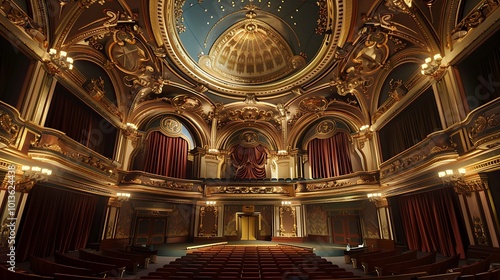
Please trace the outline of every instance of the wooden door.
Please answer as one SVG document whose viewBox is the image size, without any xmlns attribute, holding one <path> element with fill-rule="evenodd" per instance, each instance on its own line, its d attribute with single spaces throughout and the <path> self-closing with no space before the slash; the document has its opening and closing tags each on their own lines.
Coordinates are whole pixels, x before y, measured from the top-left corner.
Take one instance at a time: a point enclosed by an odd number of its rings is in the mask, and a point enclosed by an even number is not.
<svg viewBox="0 0 500 280">
<path fill-rule="evenodd" d="M 167 223 L 166 218 L 162 217 L 138 217 L 136 223 L 135 232 L 134 245 L 146 245 L 163 244 L 165 243 L 166 229 Z"/>
<path fill-rule="evenodd" d="M 362 237 L 360 224 L 358 216 L 352 215 L 347 215 L 343 216 L 337 216 L 331 217 L 333 243 L 338 244 L 346 244 L 348 243 L 352 246 L 356 246 L 362 243 Z"/>
</svg>

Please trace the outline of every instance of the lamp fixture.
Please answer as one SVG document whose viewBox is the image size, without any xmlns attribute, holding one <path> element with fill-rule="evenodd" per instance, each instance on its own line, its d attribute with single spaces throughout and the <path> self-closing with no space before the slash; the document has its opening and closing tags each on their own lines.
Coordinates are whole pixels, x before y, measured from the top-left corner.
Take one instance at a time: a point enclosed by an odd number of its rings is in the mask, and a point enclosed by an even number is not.
<svg viewBox="0 0 500 280">
<path fill-rule="evenodd" d="M 372 202 L 376 202 L 381 200 L 382 198 L 382 194 L 380 193 L 368 193 L 367 196 L 369 201 Z"/>
<path fill-rule="evenodd" d="M 215 201 L 206 201 L 206 205 L 211 206 L 217 205 L 215 204 L 218 202 Z"/>
<path fill-rule="evenodd" d="M 456 173 L 451 169 L 446 169 L 448 170 L 438 172 L 438 176 L 441 178 L 442 178 L 444 184 L 451 183 L 455 183 L 461 181 L 463 181 L 463 176 L 464 176 L 466 172 L 465 168 L 459 168 L 458 170 L 458 174 Z"/>
<path fill-rule="evenodd" d="M 25 180 L 37 182 L 46 181 L 51 174 L 52 174 L 52 170 L 51 169 L 43 168 L 36 166 L 22 166 L 21 169 L 23 172 L 23 176 Z"/>
<path fill-rule="evenodd" d="M 121 192 L 116 194 L 118 199 L 118 200 L 122 201 L 125 201 L 129 199 L 131 195 L 130 193 L 123 193 Z"/>
<path fill-rule="evenodd" d="M 208 150 L 208 154 L 217 155 L 219 154 L 219 150 L 215 148 L 209 148 Z"/>
<path fill-rule="evenodd" d="M 364 125 L 360 127 L 359 130 L 362 131 L 363 131 L 369 128 L 371 126 L 369 125 Z"/>
<path fill-rule="evenodd" d="M 470 185 L 464 180 L 464 176 L 466 172 L 466 168 L 459 168 L 457 173 L 454 172 L 454 170 L 450 169 L 443 171 L 438 172 L 438 175 L 442 180 L 443 185 L 448 185 L 453 187 L 458 194 L 464 194 L 469 197 L 473 189 L 474 184 Z"/>
<path fill-rule="evenodd" d="M 282 200 L 281 205 L 291 205 L 292 204 L 291 201 L 283 201 Z"/>
<path fill-rule="evenodd" d="M 67 52 L 63 51 L 57 51 L 56 49 L 52 48 L 49 51 L 49 56 L 50 60 L 46 60 L 45 62 L 49 68 L 49 71 L 52 75 L 57 73 L 62 70 L 69 70 L 73 69 L 73 58 L 69 57 Z"/>
<path fill-rule="evenodd" d="M 288 155 L 288 151 L 286 150 L 278 150 L 277 153 L 278 156 L 284 156 Z"/>
<path fill-rule="evenodd" d="M 421 72 L 423 75 L 430 76 L 436 79 L 437 80 L 441 78 L 446 68 L 446 65 L 442 64 L 443 60 L 443 58 L 440 54 L 436 54 L 432 57 L 429 57 L 425 59 L 425 63 L 421 65 Z"/>
</svg>

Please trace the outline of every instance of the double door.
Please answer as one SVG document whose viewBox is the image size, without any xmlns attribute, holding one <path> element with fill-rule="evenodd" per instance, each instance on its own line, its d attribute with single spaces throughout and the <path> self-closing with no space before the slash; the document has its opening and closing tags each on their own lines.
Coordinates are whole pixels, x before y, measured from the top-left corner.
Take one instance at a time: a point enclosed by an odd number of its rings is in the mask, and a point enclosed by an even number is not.
<svg viewBox="0 0 500 280">
<path fill-rule="evenodd" d="M 146 245 L 163 244 L 165 243 L 167 223 L 167 217 L 138 217 L 136 222 L 134 240 L 134 245 Z"/>
</svg>

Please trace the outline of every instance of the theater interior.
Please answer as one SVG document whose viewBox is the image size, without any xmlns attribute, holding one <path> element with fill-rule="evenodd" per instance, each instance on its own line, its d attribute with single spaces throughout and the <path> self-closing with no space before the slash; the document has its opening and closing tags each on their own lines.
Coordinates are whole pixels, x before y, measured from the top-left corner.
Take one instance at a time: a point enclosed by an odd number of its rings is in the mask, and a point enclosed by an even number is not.
<svg viewBox="0 0 500 280">
<path fill-rule="evenodd" d="M 267 244 L 269 260 L 275 248 L 287 253 L 291 243 L 304 255 L 312 256 L 308 246 L 338 249 L 343 256 L 349 247 L 356 250 L 393 249 L 418 252 L 419 256 L 435 252 L 441 258 L 457 256 L 463 264 L 488 258 L 490 270 L 500 262 L 500 47 L 499 42 L 500 2 L 496 0 L 449 1 L 421 0 L 266 0 L 0 0 L 0 250 L 3 266 L 49 260 L 51 268 L 56 256 L 81 250 L 98 253 L 108 248 L 145 251 L 210 244 L 220 254 L 241 258 L 241 251 L 227 248 L 231 244 Z M 0 273 L 0 277 L 8 279 L 21 275 Z M 305 279 L 324 279 L 311 272 Z M 256 277 L 239 274 L 240 279 Z"/>
</svg>

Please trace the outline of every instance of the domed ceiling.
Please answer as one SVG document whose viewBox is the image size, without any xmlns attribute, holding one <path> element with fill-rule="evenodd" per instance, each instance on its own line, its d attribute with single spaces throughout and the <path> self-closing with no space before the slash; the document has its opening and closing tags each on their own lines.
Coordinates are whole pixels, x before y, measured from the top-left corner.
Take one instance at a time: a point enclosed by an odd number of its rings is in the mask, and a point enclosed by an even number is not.
<svg viewBox="0 0 500 280">
<path fill-rule="evenodd" d="M 161 43 L 165 45 L 173 64 L 215 94 L 231 98 L 240 98 L 250 93 L 262 98 L 289 94 L 292 89 L 309 81 L 332 63 L 337 43 L 342 29 L 335 19 L 344 12 L 341 8 L 332 6 L 334 1 L 248 0 L 231 1 L 227 0 L 208 1 L 196 0 L 172 0 L 160 3 L 157 21 L 161 30 Z M 342 6 L 341 1 L 337 1 L 336 5 Z M 330 27 L 335 25 L 335 31 Z"/>
</svg>

